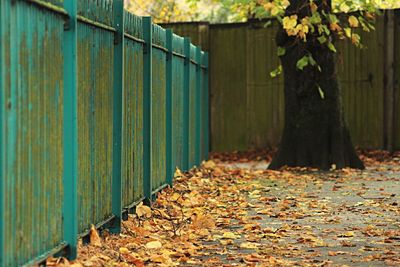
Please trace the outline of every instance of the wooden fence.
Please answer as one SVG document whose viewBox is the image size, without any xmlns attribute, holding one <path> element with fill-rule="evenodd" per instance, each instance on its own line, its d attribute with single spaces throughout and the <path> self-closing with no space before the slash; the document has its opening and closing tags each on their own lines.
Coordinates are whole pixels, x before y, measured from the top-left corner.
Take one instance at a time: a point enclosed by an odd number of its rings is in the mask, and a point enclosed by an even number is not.
<svg viewBox="0 0 400 267">
<path fill-rule="evenodd" d="M 76 256 L 77 238 L 87 234 L 91 224 L 110 228 L 112 232 L 119 232 L 121 217 L 142 201 L 150 202 L 157 192 L 172 183 L 175 167 L 187 170 L 208 157 L 208 55 L 190 43 L 189 39 L 181 37 L 152 23 L 149 17 L 137 17 L 123 10 L 123 0 L 46 0 L 5 0 L 0 2 L 0 266 L 17 266 L 38 262 L 59 251 L 71 258 Z"/>
<path fill-rule="evenodd" d="M 210 95 L 211 149 L 215 151 L 226 151 L 256 149 L 278 146 L 284 122 L 284 101 L 282 77 L 272 79 L 269 74 L 279 63 L 276 53 L 275 36 L 278 24 L 274 23 L 267 28 L 263 27 L 264 23 L 254 22 L 210 25 L 203 22 L 164 24 L 183 36 L 187 36 L 210 53 Z M 398 14 L 390 20 L 390 12 L 385 12 L 385 16 L 377 18 L 376 31 L 362 35 L 365 48 L 361 50 L 346 42 L 338 42 L 338 71 L 346 117 L 354 143 L 361 148 L 388 149 L 400 149 L 400 97 L 399 90 L 400 18 Z M 388 36 L 394 36 L 394 43 L 390 43 Z M 390 63 L 395 63 L 393 71 Z M 386 52 L 393 51 L 392 55 Z M 390 26 L 390 21 L 395 24 Z M 391 56 L 394 60 L 390 61 Z"/>
</svg>

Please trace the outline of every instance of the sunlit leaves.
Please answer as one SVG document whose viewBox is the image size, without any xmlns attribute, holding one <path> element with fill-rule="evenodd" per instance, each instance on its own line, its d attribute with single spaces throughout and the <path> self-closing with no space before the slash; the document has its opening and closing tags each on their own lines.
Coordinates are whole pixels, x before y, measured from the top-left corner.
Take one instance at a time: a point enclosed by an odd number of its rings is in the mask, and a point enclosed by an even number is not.
<svg viewBox="0 0 400 267">
<path fill-rule="evenodd" d="M 282 65 L 279 65 L 276 69 L 270 72 L 270 76 L 273 78 L 274 78 L 281 74 L 283 70 Z"/>
<path fill-rule="evenodd" d="M 352 16 L 349 16 L 348 20 L 350 27 L 355 28 L 357 28 L 359 26 L 359 22 L 358 20 L 355 16 L 351 15 Z"/>
<path fill-rule="evenodd" d="M 297 24 L 297 19 L 298 19 L 297 15 L 293 15 L 291 16 L 286 16 L 282 19 L 282 23 L 283 27 L 288 33 L 290 35 L 294 35 L 296 34 L 291 34 L 292 30 L 293 32 Z"/>
</svg>

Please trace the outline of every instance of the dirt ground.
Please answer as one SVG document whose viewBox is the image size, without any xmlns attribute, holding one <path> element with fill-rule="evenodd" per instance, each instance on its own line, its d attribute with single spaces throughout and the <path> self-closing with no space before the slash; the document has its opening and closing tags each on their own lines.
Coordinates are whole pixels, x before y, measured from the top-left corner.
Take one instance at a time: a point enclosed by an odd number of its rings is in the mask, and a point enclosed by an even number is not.
<svg viewBox="0 0 400 267">
<path fill-rule="evenodd" d="M 91 245 L 80 246 L 78 260 L 70 265 L 81 266 L 264 266 L 400 266 L 400 159 L 396 157 L 382 156 L 378 153 L 362 156 L 368 167 L 363 171 L 347 169 L 325 172 L 309 169 L 288 169 L 280 171 L 267 171 L 268 162 L 261 157 L 239 157 L 219 156 L 188 173 L 177 172 L 174 187 L 161 193 L 151 209 L 141 205 L 137 208 L 137 213 L 124 222 L 123 233 L 116 237 L 103 232 L 100 238 L 95 230 L 91 234 Z"/>
</svg>

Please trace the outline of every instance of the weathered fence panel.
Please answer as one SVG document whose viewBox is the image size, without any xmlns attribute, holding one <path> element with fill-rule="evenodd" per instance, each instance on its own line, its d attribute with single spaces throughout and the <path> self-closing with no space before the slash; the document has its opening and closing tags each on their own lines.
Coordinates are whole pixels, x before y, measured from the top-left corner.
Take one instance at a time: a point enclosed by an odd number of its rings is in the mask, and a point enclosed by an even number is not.
<svg viewBox="0 0 400 267">
<path fill-rule="evenodd" d="M 122 191 L 123 207 L 127 207 L 143 199 L 144 195 L 143 188 L 143 154 L 143 62 L 143 37 L 142 22 L 141 18 L 125 12 L 125 56 L 124 61 L 125 71 L 124 80 L 123 113 L 123 121 L 122 125 L 123 129 L 122 158 Z"/>
<path fill-rule="evenodd" d="M 151 168 L 152 190 L 154 192 L 166 183 L 166 141 L 166 99 L 166 60 L 167 56 L 166 51 L 166 33 L 164 29 L 157 25 L 153 25 L 153 31 L 152 35 L 153 39 L 152 64 L 152 78 L 151 105 L 151 164 L 152 162 Z"/>
<path fill-rule="evenodd" d="M 198 85 L 209 78 L 207 70 L 203 76 L 195 75 L 195 88 L 189 89 L 187 63 L 195 59 L 183 51 L 184 39 L 174 35 L 174 46 L 166 46 L 166 31 L 159 26 L 152 24 L 150 18 L 140 18 L 123 11 L 123 0 L 88 0 L 64 2 L 60 0 L 36 1 L 26 0 L 0 1 L 0 266 L 16 266 L 40 262 L 50 255 L 60 252 L 72 259 L 76 257 L 77 237 L 86 235 L 91 225 L 109 227 L 112 232 L 119 232 L 122 213 L 144 200 L 149 204 L 158 191 L 172 182 L 172 170 L 177 166 L 183 168 L 183 163 L 188 161 L 189 156 L 184 157 L 183 150 L 189 151 L 189 132 L 184 130 L 190 123 L 183 120 L 185 100 L 187 113 L 194 110 L 188 100 L 190 90 L 204 90 Z M 206 133 L 192 132 L 198 138 Z M 198 61 L 193 66 L 198 75 Z M 199 155 L 192 155 L 195 159 L 204 158 Z M 195 131 L 205 131 L 200 127 L 196 127 Z M 198 96 L 205 92 L 196 91 Z"/>
<path fill-rule="evenodd" d="M 78 15 L 86 17 L 78 17 L 78 23 L 77 27 L 78 33 L 78 119 L 79 131 L 78 135 L 79 159 L 79 175 L 78 186 L 79 194 L 78 211 L 80 220 L 78 228 L 80 233 L 88 230 L 92 223 L 104 221 L 111 217 L 112 162 L 113 102 L 113 74 L 112 70 L 113 62 L 113 43 L 114 37 L 113 32 L 105 27 L 111 27 L 112 11 L 110 6 L 102 6 L 90 1 L 78 1 Z M 96 26 L 90 23 L 101 23 L 105 28 Z M 97 13 L 105 15 L 98 17 Z"/>
<path fill-rule="evenodd" d="M 196 72 L 196 49 L 194 45 L 190 45 L 190 51 L 189 84 L 189 108 L 190 106 L 189 113 L 189 166 L 195 165 L 196 145 L 196 77 L 197 79 Z"/>
<path fill-rule="evenodd" d="M 247 93 L 247 138 L 246 142 L 251 148 L 272 147 L 279 143 L 284 122 L 284 107 L 283 76 L 279 76 L 273 79 L 269 77 L 269 73 L 279 65 L 279 61 L 276 55 L 277 47 L 274 41 L 276 32 L 278 28 L 276 22 L 266 29 L 263 29 L 262 25 L 255 25 L 247 27 L 247 59 L 246 63 Z M 267 42 L 264 40 L 271 40 Z"/>
<path fill-rule="evenodd" d="M 200 128 L 204 130 L 201 133 L 201 156 L 202 156 L 201 160 L 207 159 L 209 152 L 209 84 L 208 75 L 209 69 L 208 71 L 209 60 L 207 52 L 201 52 L 201 92 L 202 96 L 201 109 L 201 124 Z"/>
<path fill-rule="evenodd" d="M 0 88 L 0 192 L 0 266 L 18 266 L 63 244 L 63 223 L 62 216 L 63 184 L 62 180 L 63 168 L 63 58 L 62 44 L 63 40 L 63 15 L 56 12 L 48 12 L 23 1 L 2 1 L 0 9 L 0 32 L 1 36 L 0 47 Z M 62 6 L 62 1 L 56 1 L 57 7 Z"/>
<path fill-rule="evenodd" d="M 247 43 L 246 33 L 247 31 L 247 25 L 242 24 L 234 25 L 229 26 L 219 25 L 215 25 L 210 32 L 210 70 L 213 70 L 210 74 L 210 94 L 211 130 L 211 140 L 212 150 L 217 151 L 241 150 L 245 150 L 249 148 L 247 141 L 247 94 L 246 89 L 247 83 L 246 79 Z"/>
<path fill-rule="evenodd" d="M 173 170 L 177 167 L 181 169 L 183 168 L 184 161 L 183 158 L 183 122 L 184 82 L 185 61 L 184 48 L 184 39 L 179 36 L 174 34 L 172 40 L 172 76 L 171 80 L 172 84 L 172 100 L 171 98 L 172 106 L 172 128 L 171 126 L 172 134 L 172 162 L 171 162 Z"/>
<path fill-rule="evenodd" d="M 337 67 L 343 102 L 346 119 L 350 129 L 352 139 L 355 145 L 365 148 L 383 148 L 384 131 L 383 130 L 383 109 L 384 101 L 383 97 L 384 79 L 384 63 L 383 59 L 384 47 L 383 43 L 384 25 L 383 20 L 377 20 L 376 27 L 376 31 L 361 34 L 362 41 L 365 47 L 364 49 L 359 49 L 346 42 L 338 42 L 338 46 Z"/>
</svg>

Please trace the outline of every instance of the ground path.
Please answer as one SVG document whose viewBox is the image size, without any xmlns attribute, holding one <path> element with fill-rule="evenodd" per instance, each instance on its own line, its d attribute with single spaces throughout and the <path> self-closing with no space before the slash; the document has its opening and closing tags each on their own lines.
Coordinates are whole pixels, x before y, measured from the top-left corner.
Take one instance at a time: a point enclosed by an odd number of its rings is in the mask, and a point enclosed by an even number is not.
<svg viewBox="0 0 400 267">
<path fill-rule="evenodd" d="M 81 247 L 79 261 L 75 264 L 86 266 L 172 266 L 176 265 L 185 266 L 303 266 L 400 266 L 400 161 L 396 158 L 390 161 L 379 163 L 371 161 L 366 171 L 347 170 L 326 172 L 307 170 L 266 171 L 266 162 L 208 162 L 200 169 L 184 175 L 178 172 L 174 189 L 169 189 L 161 194 L 151 210 L 143 206 L 138 207 L 138 215 L 132 216 L 124 224 L 124 232 L 119 237 L 106 235 L 99 240 L 93 235 L 92 245 Z"/>
</svg>

